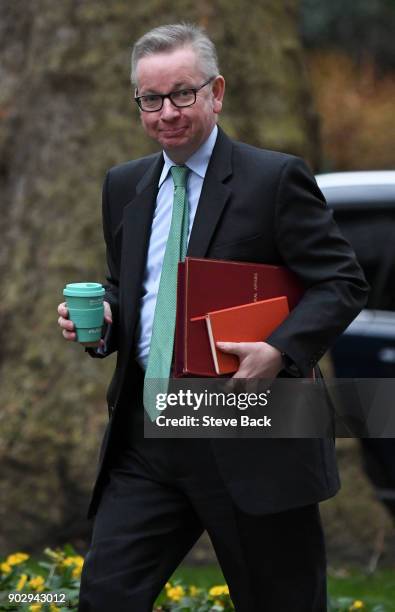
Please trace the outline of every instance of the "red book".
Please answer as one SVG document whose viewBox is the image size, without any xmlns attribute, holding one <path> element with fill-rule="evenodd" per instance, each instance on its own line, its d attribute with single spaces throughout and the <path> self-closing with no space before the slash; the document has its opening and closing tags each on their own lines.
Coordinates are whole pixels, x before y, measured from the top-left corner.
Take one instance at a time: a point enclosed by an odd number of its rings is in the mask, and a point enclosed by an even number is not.
<svg viewBox="0 0 395 612">
<path fill-rule="evenodd" d="M 203 317 L 209 312 L 282 296 L 286 296 L 288 300 L 289 310 L 293 309 L 303 295 L 304 289 L 300 281 L 294 273 L 285 267 L 264 264 L 193 258 L 186 257 L 185 262 L 179 264 L 178 271 L 177 305 L 176 322 L 174 376 L 201 376 L 205 377 L 216 376 L 205 319 L 190 321 L 197 317 Z"/>
<path fill-rule="evenodd" d="M 282 322 L 289 315 L 288 301 L 286 296 L 279 297 L 207 313 L 204 318 L 206 322 L 212 356 L 216 374 L 221 375 L 235 372 L 239 366 L 239 360 L 236 355 L 222 352 L 216 345 L 217 341 L 234 342 L 255 342 L 264 341 Z"/>
</svg>

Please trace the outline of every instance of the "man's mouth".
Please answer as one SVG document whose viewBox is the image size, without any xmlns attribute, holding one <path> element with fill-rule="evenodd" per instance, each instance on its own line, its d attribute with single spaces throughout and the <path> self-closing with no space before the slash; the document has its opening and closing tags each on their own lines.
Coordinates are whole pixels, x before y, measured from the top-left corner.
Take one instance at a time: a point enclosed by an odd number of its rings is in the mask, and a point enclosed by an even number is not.
<svg viewBox="0 0 395 612">
<path fill-rule="evenodd" d="M 186 130 L 185 126 L 180 126 L 182 127 L 171 128 L 167 128 L 161 129 L 161 133 L 166 136 L 175 136 L 179 135 L 184 132 L 185 128 Z"/>
</svg>

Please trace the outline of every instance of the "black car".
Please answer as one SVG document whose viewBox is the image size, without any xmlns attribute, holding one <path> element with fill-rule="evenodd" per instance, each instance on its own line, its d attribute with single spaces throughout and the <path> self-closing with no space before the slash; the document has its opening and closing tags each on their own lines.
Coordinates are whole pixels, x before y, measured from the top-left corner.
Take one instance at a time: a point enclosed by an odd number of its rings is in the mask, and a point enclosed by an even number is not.
<svg viewBox="0 0 395 612">
<path fill-rule="evenodd" d="M 331 351 L 331 357 L 335 375 L 340 378 L 395 378 L 395 171 L 362 171 L 316 175 L 317 182 L 334 212 L 334 216 L 344 235 L 353 247 L 371 288 L 367 306 L 338 339 Z M 365 469 L 375 488 L 377 496 L 387 507 L 395 519 L 395 438 L 361 438 Z"/>
</svg>

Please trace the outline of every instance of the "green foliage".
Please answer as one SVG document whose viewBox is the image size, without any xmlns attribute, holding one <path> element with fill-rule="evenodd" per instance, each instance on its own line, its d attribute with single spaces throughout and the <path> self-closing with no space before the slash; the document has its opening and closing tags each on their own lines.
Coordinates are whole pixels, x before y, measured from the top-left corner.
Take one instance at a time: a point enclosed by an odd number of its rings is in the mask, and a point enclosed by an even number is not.
<svg viewBox="0 0 395 612">
<path fill-rule="evenodd" d="M 176 581 L 173 583 L 168 582 L 159 598 L 154 611 L 173 612 L 232 612 L 234 608 L 231 601 L 228 588 L 225 584 L 212 586 L 210 589 L 199 588 L 193 585 L 187 585 L 181 581 Z"/>
<path fill-rule="evenodd" d="M 83 558 L 76 553 L 73 547 L 67 545 L 62 549 L 53 550 L 49 548 L 45 549 L 45 558 L 36 560 L 23 553 L 15 553 L 0 559 L 0 611 L 57 612 L 64 610 L 77 611 L 78 598 Z M 228 588 L 218 567 L 180 567 L 170 582 L 166 584 L 155 605 L 153 612 L 233 612 L 234 608 L 231 601 Z M 344 577 L 338 584 L 338 589 L 343 591 L 343 595 L 333 593 L 330 599 L 328 612 L 392 612 L 394 608 L 390 600 L 384 601 L 385 597 L 368 593 L 362 597 L 355 595 L 364 591 L 360 576 L 353 576 L 360 584 L 348 580 Z M 392 575 L 388 571 L 388 575 L 378 579 L 385 593 L 387 584 L 391 589 Z M 58 604 L 45 601 L 51 593 L 53 600 L 58 600 Z M 354 595 L 343 596 L 348 586 Z M 335 590 L 334 578 L 331 578 L 331 591 Z M 65 600 L 60 603 L 63 595 Z M 370 582 L 370 589 L 374 590 Z"/>
<path fill-rule="evenodd" d="M 80 583 L 80 576 L 83 563 L 83 558 L 77 554 L 71 545 L 67 545 L 61 550 L 44 549 L 45 556 L 44 560 L 36 560 L 24 553 L 14 553 L 0 561 L 0 611 L 56 612 L 62 609 L 76 610 Z"/>
<path fill-rule="evenodd" d="M 352 598 L 345 597 L 341 597 L 336 600 L 329 601 L 328 612 L 352 612 L 360 610 L 363 612 L 365 611 L 374 612 L 385 612 L 385 607 L 380 604 L 367 607 L 361 600 L 355 600 Z"/>
<path fill-rule="evenodd" d="M 329 591 L 333 599 L 337 602 L 344 600 L 357 599 L 364 601 L 365 609 L 371 609 L 377 612 L 385 611 L 386 612 L 395 612 L 395 588 L 394 569 L 381 570 L 371 574 L 362 573 L 355 570 L 343 570 L 339 572 L 334 572 L 334 575 L 330 575 L 328 581 Z"/>
</svg>

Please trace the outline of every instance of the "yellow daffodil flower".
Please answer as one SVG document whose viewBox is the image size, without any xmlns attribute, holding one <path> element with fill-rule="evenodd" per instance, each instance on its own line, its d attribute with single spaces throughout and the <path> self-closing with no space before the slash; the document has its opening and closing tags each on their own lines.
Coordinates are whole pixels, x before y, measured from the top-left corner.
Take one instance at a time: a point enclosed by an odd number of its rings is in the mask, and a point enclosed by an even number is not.
<svg viewBox="0 0 395 612">
<path fill-rule="evenodd" d="M 365 607 L 363 601 L 359 600 L 355 600 L 349 609 L 351 611 L 359 610 Z"/>
<path fill-rule="evenodd" d="M 45 580 L 41 575 L 33 577 L 28 584 L 32 589 L 38 591 L 42 591 L 44 588 Z"/>
<path fill-rule="evenodd" d="M 29 555 L 25 553 L 18 552 L 8 556 L 6 563 L 7 563 L 12 566 L 15 565 L 22 563 L 28 559 Z"/>
<path fill-rule="evenodd" d="M 42 608 L 42 604 L 34 604 L 30 606 L 29 607 L 29 612 L 40 612 L 40 611 Z"/>
<path fill-rule="evenodd" d="M 22 574 L 19 579 L 16 586 L 16 590 L 22 590 L 24 587 L 28 577 L 27 574 Z"/>
<path fill-rule="evenodd" d="M 2 573 L 7 574 L 11 572 L 12 571 L 12 567 L 9 563 L 5 562 L 4 562 L 0 564 L 0 568 Z"/>
<path fill-rule="evenodd" d="M 185 595 L 185 591 L 183 587 L 179 585 L 172 587 L 168 588 L 166 593 L 167 597 L 173 601 L 177 602 L 181 600 Z"/>
<path fill-rule="evenodd" d="M 72 565 L 75 566 L 73 572 L 72 571 L 72 576 L 76 578 L 80 577 L 82 570 L 84 559 L 82 556 L 76 555 L 78 556 L 71 556 L 67 557 L 62 561 L 62 565 L 67 567 Z"/>
<path fill-rule="evenodd" d="M 209 591 L 210 598 L 211 597 L 217 597 L 223 595 L 229 595 L 229 589 L 227 585 L 219 585 L 212 587 Z"/>
</svg>

